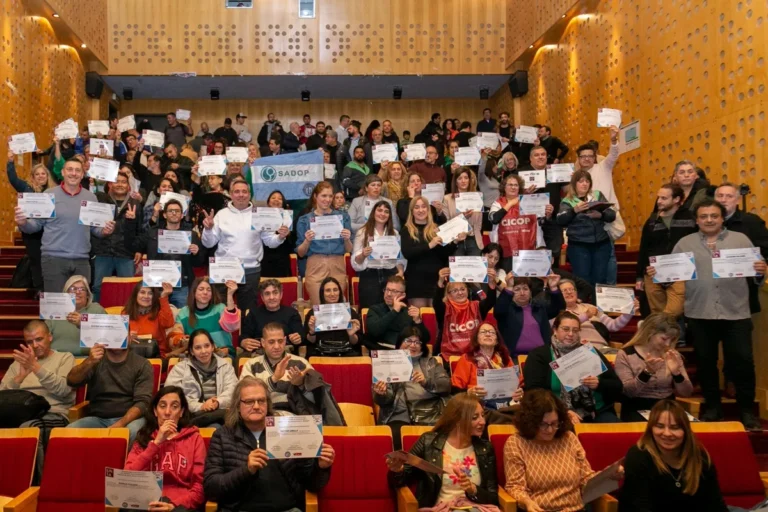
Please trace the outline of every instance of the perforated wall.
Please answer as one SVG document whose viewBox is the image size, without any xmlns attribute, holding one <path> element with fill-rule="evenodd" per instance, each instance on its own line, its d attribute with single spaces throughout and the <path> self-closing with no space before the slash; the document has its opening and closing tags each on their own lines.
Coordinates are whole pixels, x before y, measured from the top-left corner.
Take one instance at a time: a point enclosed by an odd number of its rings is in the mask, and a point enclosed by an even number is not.
<svg viewBox="0 0 768 512">
<path fill-rule="evenodd" d="M 53 8 L 77 35 L 81 39 L 86 43 L 93 54 L 106 66 L 108 59 L 108 39 L 107 35 L 108 17 L 107 0 L 45 0 Z"/>
</svg>

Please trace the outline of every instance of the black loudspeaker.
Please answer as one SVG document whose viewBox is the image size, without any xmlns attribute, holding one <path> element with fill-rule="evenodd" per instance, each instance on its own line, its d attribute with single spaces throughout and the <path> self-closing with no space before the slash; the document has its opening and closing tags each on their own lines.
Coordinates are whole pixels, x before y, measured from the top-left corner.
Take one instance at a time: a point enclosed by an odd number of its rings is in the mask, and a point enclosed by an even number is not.
<svg viewBox="0 0 768 512">
<path fill-rule="evenodd" d="M 99 99 L 103 91 L 104 84 L 100 77 L 98 73 L 94 72 L 86 72 L 86 93 L 88 97 Z"/>
<path fill-rule="evenodd" d="M 528 92 L 528 76 L 527 71 L 516 71 L 512 76 L 508 84 L 512 97 L 520 97 L 524 95 Z"/>
</svg>

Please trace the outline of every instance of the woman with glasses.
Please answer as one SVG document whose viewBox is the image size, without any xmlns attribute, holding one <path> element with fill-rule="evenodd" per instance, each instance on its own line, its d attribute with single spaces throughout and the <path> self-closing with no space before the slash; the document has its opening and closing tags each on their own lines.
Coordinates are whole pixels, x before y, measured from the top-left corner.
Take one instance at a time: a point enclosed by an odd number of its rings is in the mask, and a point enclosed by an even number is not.
<svg viewBox="0 0 768 512">
<path fill-rule="evenodd" d="M 93 301 L 87 278 L 81 275 L 73 275 L 66 282 L 62 291 L 64 293 L 75 294 L 75 312 L 69 313 L 65 320 L 45 320 L 53 339 L 52 348 L 60 352 L 69 352 L 75 356 L 88 355 L 89 349 L 81 349 L 80 344 L 80 319 L 82 314 L 106 314 L 105 309 L 99 304 Z"/>
<path fill-rule="evenodd" d="M 317 325 L 314 309 L 310 308 L 305 318 L 304 326 L 307 334 L 308 350 L 307 357 L 316 356 L 361 356 L 360 348 L 362 339 L 362 321 L 360 315 L 354 308 L 350 307 L 351 318 L 350 322 L 351 326 L 346 329 L 340 329 L 316 331 Z M 340 304 L 346 302 L 339 283 L 334 277 L 326 277 L 320 284 L 320 304 Z"/>
<path fill-rule="evenodd" d="M 508 438 L 504 447 L 505 490 L 515 499 L 520 507 L 530 512 L 544 512 L 548 511 L 571 512 L 583 511 L 582 492 L 587 483 L 596 473 L 590 466 L 582 446 L 573 431 L 572 423 L 564 403 L 549 391 L 542 389 L 528 390 L 522 400 L 520 411 L 515 416 L 517 431 Z M 623 478 L 624 470 L 620 465 L 612 476 L 616 480 Z"/>
<path fill-rule="evenodd" d="M 413 366 L 412 381 L 392 384 L 382 381 L 373 383 L 374 402 L 380 407 L 377 424 L 386 425 L 392 429 L 395 450 L 401 449 L 401 438 L 400 431 L 403 425 L 432 425 L 436 423 L 443 408 L 444 402 L 451 392 L 450 379 L 442 365 L 435 358 L 430 357 L 426 342 L 422 337 L 422 331 L 416 327 L 408 327 L 399 335 L 395 349 L 407 351 Z"/>
<path fill-rule="evenodd" d="M 459 245 L 455 253 L 456 256 L 479 256 L 484 246 L 482 238 L 482 219 L 483 215 L 482 211 L 471 211 L 459 212 L 456 207 L 456 194 L 471 192 L 477 192 L 477 181 L 475 177 L 475 173 L 467 167 L 460 167 L 453 173 L 451 193 L 444 195 L 444 212 L 448 220 L 461 215 L 470 223 L 470 229 L 467 239 Z"/>
<path fill-rule="evenodd" d="M 549 390 L 561 399 L 565 405 L 571 423 L 611 423 L 620 422 L 615 412 L 614 405 L 621 397 L 623 385 L 612 366 L 599 351 L 595 351 L 606 370 L 598 376 L 590 375 L 581 379 L 581 385 L 569 391 L 562 384 L 550 366 L 552 361 L 567 355 L 583 345 L 580 335 L 581 323 L 578 317 L 572 313 L 565 311 L 558 315 L 553 324 L 554 330 L 550 344 L 535 349 L 529 353 L 523 370 L 526 393 L 535 389 Z"/>
</svg>

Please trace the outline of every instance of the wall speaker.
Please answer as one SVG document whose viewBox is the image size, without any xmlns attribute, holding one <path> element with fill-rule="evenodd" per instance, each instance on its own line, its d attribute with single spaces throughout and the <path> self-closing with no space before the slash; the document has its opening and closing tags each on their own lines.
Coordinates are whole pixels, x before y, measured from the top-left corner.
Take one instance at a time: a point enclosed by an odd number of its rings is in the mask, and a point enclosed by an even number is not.
<svg viewBox="0 0 768 512">
<path fill-rule="evenodd" d="M 512 97 L 520 97 L 524 95 L 528 92 L 528 76 L 527 71 L 516 71 L 512 76 L 508 84 Z"/>
<path fill-rule="evenodd" d="M 97 72 L 90 71 L 86 73 L 86 93 L 88 97 L 98 99 L 101 95 L 103 91 L 104 84 L 101 78 Z"/>
<path fill-rule="evenodd" d="M 127 101 L 129 101 L 133 99 L 133 92 L 132 88 L 124 88 L 123 91 L 123 99 Z"/>
<path fill-rule="evenodd" d="M 479 90 L 479 96 L 481 100 L 485 100 L 489 99 L 489 87 L 487 86 L 481 86 Z"/>
<path fill-rule="evenodd" d="M 402 91 L 403 93 L 402 87 L 394 87 L 393 92 L 393 99 L 398 100 L 402 99 Z"/>
<path fill-rule="evenodd" d="M 212 88 L 210 91 L 210 99 L 215 101 L 220 99 L 220 92 L 218 88 Z"/>
</svg>

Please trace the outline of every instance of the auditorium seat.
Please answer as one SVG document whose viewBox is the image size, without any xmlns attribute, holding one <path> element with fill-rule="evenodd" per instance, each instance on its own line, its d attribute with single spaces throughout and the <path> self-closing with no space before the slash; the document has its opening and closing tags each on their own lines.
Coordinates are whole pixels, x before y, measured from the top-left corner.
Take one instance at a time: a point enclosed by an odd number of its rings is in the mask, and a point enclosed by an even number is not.
<svg viewBox="0 0 768 512">
<path fill-rule="evenodd" d="M 360 356 L 356 357 L 311 357 L 308 362 L 322 375 L 325 381 L 331 385 L 331 391 L 337 402 L 346 402 L 373 407 L 372 390 L 372 365 L 370 357 Z"/>
<path fill-rule="evenodd" d="M 452 375 L 459 361 L 460 357 L 461 356 L 455 356 L 455 355 L 449 357 L 449 364 L 451 375 Z"/>
<path fill-rule="evenodd" d="M 433 426 L 425 426 L 403 425 L 400 430 L 401 438 L 401 446 L 404 451 L 409 452 L 421 435 L 432 430 Z"/>
<path fill-rule="evenodd" d="M 238 360 L 238 365 L 237 372 L 238 376 L 242 376 L 243 367 L 248 364 L 252 361 L 252 358 L 247 358 L 243 357 Z"/>
<path fill-rule="evenodd" d="M 112 315 L 121 315 L 124 309 L 124 306 L 120 305 L 122 306 L 114 306 L 106 307 L 105 310 L 107 314 Z"/>
<path fill-rule="evenodd" d="M 210 441 L 216 429 L 214 428 L 200 428 L 199 432 L 204 442 L 205 448 L 207 453 L 210 445 Z M 218 508 L 216 503 L 211 501 L 207 501 L 205 507 L 205 512 L 216 512 L 217 508 Z"/>
<path fill-rule="evenodd" d="M 362 327 L 363 333 L 367 333 L 367 327 L 366 325 L 368 312 L 369 308 L 363 308 L 360 312 L 362 323 Z"/>
<path fill-rule="evenodd" d="M 287 277 L 285 278 L 262 278 L 262 282 L 266 279 L 276 279 L 282 284 L 282 295 L 281 304 L 290 307 L 298 300 L 298 277 Z M 262 305 L 263 303 L 260 292 L 257 297 L 257 304 Z M 243 311 L 243 316 L 246 314 Z"/>
<path fill-rule="evenodd" d="M 352 277 L 351 280 L 352 293 L 351 294 L 351 305 L 357 307 L 359 304 L 359 277 Z"/>
<path fill-rule="evenodd" d="M 494 315 L 494 309 L 492 308 L 487 314 L 484 320 L 484 321 L 497 328 L 498 328 L 497 321 Z"/>
<path fill-rule="evenodd" d="M 296 254 L 290 254 L 290 258 L 291 276 L 297 278 L 298 278 L 298 259 Z"/>
<path fill-rule="evenodd" d="M 105 277 L 102 281 L 101 293 L 99 303 L 105 308 L 116 306 L 124 306 L 130 297 L 133 289 L 138 282 L 142 282 L 142 277 Z"/>
<path fill-rule="evenodd" d="M 345 269 L 348 280 L 351 280 L 352 278 L 357 276 L 356 272 L 352 266 L 351 263 L 351 254 L 349 253 L 345 253 L 344 255 L 345 265 Z"/>
<path fill-rule="evenodd" d="M 0 429 L 0 480 L 0 509 L 29 488 L 32 482 L 40 432 L 40 428 L 30 428 Z"/>
<path fill-rule="evenodd" d="M 488 431 L 489 439 L 494 449 L 494 453 L 496 458 L 496 467 L 500 509 L 505 512 L 515 512 L 517 508 L 516 502 L 505 490 L 506 479 L 503 456 L 504 452 L 504 445 L 508 437 L 517 431 L 515 427 L 511 425 L 488 425 Z"/>
<path fill-rule="evenodd" d="M 4 512 L 24 512 L 28 511 L 47 512 L 103 512 L 105 508 L 105 468 L 123 469 L 127 453 L 129 432 L 127 428 L 91 429 L 56 428 L 52 430 L 46 451 L 45 464 L 40 487 L 30 487 L 4 507 Z"/>
<path fill-rule="evenodd" d="M 372 407 L 364 405 L 353 403 L 340 402 L 338 404 L 344 418 L 347 427 L 360 427 L 375 426 L 375 421 Z"/>
<path fill-rule="evenodd" d="M 430 333 L 430 344 L 435 345 L 439 344 L 437 339 L 438 327 L 435 311 L 432 307 L 421 307 L 420 310 L 422 321 L 424 325 Z"/>
</svg>

